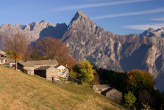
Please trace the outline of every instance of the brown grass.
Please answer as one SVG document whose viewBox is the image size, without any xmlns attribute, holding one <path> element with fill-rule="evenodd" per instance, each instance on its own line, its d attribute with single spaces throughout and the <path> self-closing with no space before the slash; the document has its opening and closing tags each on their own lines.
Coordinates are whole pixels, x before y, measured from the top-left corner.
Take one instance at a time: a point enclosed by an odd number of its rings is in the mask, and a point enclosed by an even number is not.
<svg viewBox="0 0 164 110">
<path fill-rule="evenodd" d="M 14 70 L 9 68 L 0 66 L 0 110 L 124 110 L 124 108 L 119 105 L 100 95 L 94 93 L 88 86 L 84 85 L 78 85 L 74 83 L 70 84 L 55 84 L 36 76 L 31 76 Z"/>
</svg>

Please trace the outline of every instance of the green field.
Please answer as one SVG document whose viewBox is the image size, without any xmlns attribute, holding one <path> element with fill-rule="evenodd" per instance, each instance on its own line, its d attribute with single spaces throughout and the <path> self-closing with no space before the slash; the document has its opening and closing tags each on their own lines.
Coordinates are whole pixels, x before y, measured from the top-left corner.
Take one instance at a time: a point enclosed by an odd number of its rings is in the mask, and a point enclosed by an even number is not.
<svg viewBox="0 0 164 110">
<path fill-rule="evenodd" d="M 66 84 L 55 84 L 36 76 L 31 76 L 23 73 L 6 67 L 0 66 L 0 110 L 124 110 L 124 108 L 118 104 L 115 103 L 101 95 L 94 93 L 92 89 L 85 85 L 78 85 L 74 83 Z"/>
</svg>

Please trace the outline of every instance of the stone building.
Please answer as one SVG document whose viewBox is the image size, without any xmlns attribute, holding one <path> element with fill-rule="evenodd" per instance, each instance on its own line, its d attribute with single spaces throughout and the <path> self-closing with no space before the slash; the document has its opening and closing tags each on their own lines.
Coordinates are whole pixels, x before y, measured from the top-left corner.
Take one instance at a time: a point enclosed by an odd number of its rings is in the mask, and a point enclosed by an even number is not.
<svg viewBox="0 0 164 110">
<path fill-rule="evenodd" d="M 37 61 L 28 61 L 24 62 L 22 61 L 18 63 L 18 69 L 19 69 L 28 74 L 33 75 L 37 75 L 46 79 L 46 80 L 57 81 L 55 80 L 65 79 L 67 80 L 69 76 L 69 70 L 65 67 L 61 65 L 60 66 L 56 60 L 39 60 Z"/>
<path fill-rule="evenodd" d="M 4 51 L 0 50 L 0 64 L 6 64 L 8 61 L 7 55 Z"/>
<path fill-rule="evenodd" d="M 97 93 L 101 94 L 119 103 L 123 102 L 122 101 L 122 96 L 123 98 L 122 92 L 118 91 L 117 89 L 113 88 L 110 86 L 106 84 L 101 84 L 97 85 L 93 85 L 93 90 Z"/>
</svg>

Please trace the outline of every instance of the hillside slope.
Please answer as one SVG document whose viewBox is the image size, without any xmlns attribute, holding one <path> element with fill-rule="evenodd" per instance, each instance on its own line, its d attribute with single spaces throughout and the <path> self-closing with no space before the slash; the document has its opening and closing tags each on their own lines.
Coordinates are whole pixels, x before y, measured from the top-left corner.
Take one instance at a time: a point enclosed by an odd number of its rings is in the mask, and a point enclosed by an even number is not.
<svg viewBox="0 0 164 110">
<path fill-rule="evenodd" d="M 90 88 L 86 86 L 82 86 L 75 84 L 54 84 L 50 82 L 36 76 L 32 76 L 4 67 L 0 66 L 0 110 L 119 110 L 123 110 L 123 108 L 117 104 L 104 97 L 94 93 Z"/>
</svg>

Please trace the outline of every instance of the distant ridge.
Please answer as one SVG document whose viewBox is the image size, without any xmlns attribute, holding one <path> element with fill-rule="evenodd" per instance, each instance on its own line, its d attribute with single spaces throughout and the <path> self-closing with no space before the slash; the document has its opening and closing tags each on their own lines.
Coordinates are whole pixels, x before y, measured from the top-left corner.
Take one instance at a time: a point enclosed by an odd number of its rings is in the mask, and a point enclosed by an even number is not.
<svg viewBox="0 0 164 110">
<path fill-rule="evenodd" d="M 34 41 L 41 37 L 52 36 L 52 37 L 61 38 L 66 30 L 67 30 L 67 25 L 64 23 L 54 25 L 54 24 L 47 22 L 44 20 L 43 20 L 38 23 L 39 22 L 32 22 L 26 25 L 17 24 L 15 25 L 9 24 L 5 24 L 1 25 L 0 30 L 0 35 L 3 35 L 1 34 L 8 36 L 15 33 L 20 32 L 26 33 L 24 34 L 32 41 Z"/>
</svg>

